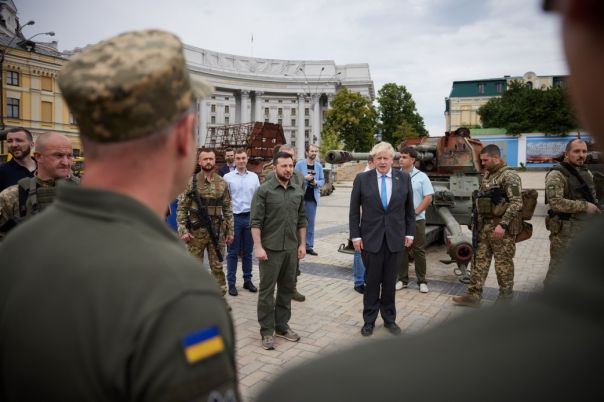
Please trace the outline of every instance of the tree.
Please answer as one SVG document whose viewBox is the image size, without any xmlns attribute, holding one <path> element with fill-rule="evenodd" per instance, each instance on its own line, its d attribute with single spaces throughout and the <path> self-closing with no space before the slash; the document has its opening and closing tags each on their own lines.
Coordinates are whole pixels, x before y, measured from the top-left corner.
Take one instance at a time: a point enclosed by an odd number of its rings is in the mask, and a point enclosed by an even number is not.
<svg viewBox="0 0 604 402">
<path fill-rule="evenodd" d="M 333 129 L 329 128 L 330 129 L 323 129 L 321 135 L 320 156 L 323 161 L 328 151 L 331 150 L 342 149 L 343 145 L 339 139 L 337 133 Z"/>
<path fill-rule="evenodd" d="M 335 133 L 338 142 L 342 142 L 344 150 L 357 151 L 369 151 L 373 143 L 373 138 L 376 128 L 376 113 L 370 101 L 358 93 L 345 88 L 338 92 L 333 101 L 331 107 L 327 112 L 324 127 L 322 131 L 322 138 L 331 136 Z"/>
<path fill-rule="evenodd" d="M 378 102 L 379 128 L 381 132 L 383 140 L 395 145 L 407 138 L 411 138 L 428 135 L 422 116 L 417 111 L 415 101 L 404 85 L 398 85 L 394 83 L 386 83 L 378 92 Z"/>
<path fill-rule="evenodd" d="M 565 134 L 577 128 L 577 122 L 570 104 L 566 90 L 560 87 L 553 87 L 542 89 L 533 89 L 521 82 L 513 81 L 506 92 L 499 98 L 490 99 L 487 103 L 479 108 L 477 112 L 481 119 L 483 127 L 505 128 L 509 134 L 515 134 L 534 132 L 542 132 L 546 134 Z"/>
</svg>

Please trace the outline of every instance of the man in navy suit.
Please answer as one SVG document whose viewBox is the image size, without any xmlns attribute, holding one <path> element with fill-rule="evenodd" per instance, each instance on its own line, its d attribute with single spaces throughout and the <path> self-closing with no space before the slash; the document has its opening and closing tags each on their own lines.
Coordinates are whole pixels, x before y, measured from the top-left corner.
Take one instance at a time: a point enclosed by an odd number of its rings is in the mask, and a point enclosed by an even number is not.
<svg viewBox="0 0 604 402">
<path fill-rule="evenodd" d="M 375 145 L 370 153 L 373 157 L 375 169 L 357 175 L 354 181 L 350 203 L 349 220 L 350 234 L 355 250 L 362 253 L 362 257 L 366 270 L 365 278 L 366 286 L 363 301 L 364 307 L 363 311 L 364 325 L 361 331 L 362 336 L 370 336 L 373 332 L 378 311 L 384 321 L 384 327 L 394 334 L 400 333 L 402 329 L 396 324 L 395 287 L 398 270 L 402 260 L 404 248 L 412 245 L 415 232 L 415 216 L 412 187 L 409 174 L 392 168 L 395 152 L 391 144 L 384 142 Z"/>
</svg>

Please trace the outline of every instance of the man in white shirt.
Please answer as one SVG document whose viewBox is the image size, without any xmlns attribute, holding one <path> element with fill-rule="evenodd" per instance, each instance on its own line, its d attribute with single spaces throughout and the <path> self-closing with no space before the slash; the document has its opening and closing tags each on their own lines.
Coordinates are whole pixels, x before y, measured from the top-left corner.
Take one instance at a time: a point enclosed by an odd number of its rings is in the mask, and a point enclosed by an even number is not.
<svg viewBox="0 0 604 402">
<path fill-rule="evenodd" d="M 253 293 L 258 291 L 252 281 L 252 262 L 253 242 L 251 234 L 250 218 L 251 202 L 254 194 L 260 184 L 256 174 L 247 170 L 248 157 L 246 151 L 242 149 L 235 150 L 235 170 L 224 175 L 224 179 L 228 184 L 231 195 L 234 221 L 234 240 L 228 248 L 227 257 L 227 273 L 228 293 L 232 296 L 237 296 L 238 292 L 235 286 L 238 256 L 241 255 L 242 263 L 243 278 L 244 282 L 243 287 Z"/>
</svg>

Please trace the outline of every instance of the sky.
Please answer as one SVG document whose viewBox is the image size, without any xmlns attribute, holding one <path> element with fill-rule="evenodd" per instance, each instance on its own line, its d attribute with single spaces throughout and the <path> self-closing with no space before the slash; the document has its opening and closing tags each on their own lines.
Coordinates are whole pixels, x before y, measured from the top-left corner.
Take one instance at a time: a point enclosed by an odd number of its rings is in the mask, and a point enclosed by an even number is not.
<svg viewBox="0 0 604 402">
<path fill-rule="evenodd" d="M 559 75 L 568 74 L 561 47 L 558 22 L 554 16 L 544 14 L 540 9 L 540 0 L 302 0 L 295 1 L 283 0 L 173 0 L 169 1 L 149 0 L 15 0 L 21 24 L 33 18 L 35 25 L 23 28 L 26 38 L 41 32 L 54 31 L 57 35 L 47 40 L 58 40 L 59 50 L 67 50 L 88 45 L 125 31 L 150 28 L 165 29 L 178 35 L 186 44 L 229 54 L 288 60 L 334 60 L 337 64 L 368 63 L 376 92 L 386 83 L 393 82 L 406 87 L 411 93 L 431 135 L 442 135 L 445 129 L 444 100 L 450 93 L 453 81 L 516 76 L 532 71 L 539 75 Z M 41 34 L 36 40 L 47 41 Z"/>
</svg>

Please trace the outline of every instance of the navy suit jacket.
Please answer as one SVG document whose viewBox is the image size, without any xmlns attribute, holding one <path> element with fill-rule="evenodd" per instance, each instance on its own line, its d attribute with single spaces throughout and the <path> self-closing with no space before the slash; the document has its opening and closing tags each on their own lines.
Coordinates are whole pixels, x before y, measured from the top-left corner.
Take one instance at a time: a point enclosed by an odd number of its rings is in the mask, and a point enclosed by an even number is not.
<svg viewBox="0 0 604 402">
<path fill-rule="evenodd" d="M 379 192 L 377 174 L 375 169 L 358 174 L 354 181 L 350 202 L 349 219 L 350 239 L 362 238 L 364 250 L 369 252 L 376 253 L 381 249 L 384 238 L 387 243 L 388 249 L 392 252 L 399 252 L 404 250 L 404 242 L 405 236 L 415 236 L 415 211 L 413 201 L 413 195 L 411 179 L 408 173 L 398 170 L 392 169 L 392 194 L 387 209 L 383 208 Z"/>
</svg>

